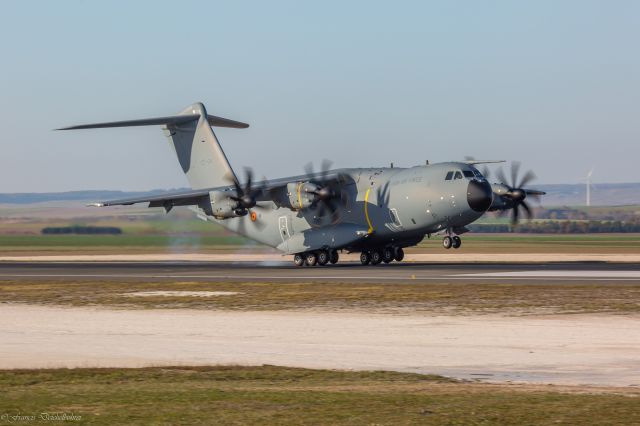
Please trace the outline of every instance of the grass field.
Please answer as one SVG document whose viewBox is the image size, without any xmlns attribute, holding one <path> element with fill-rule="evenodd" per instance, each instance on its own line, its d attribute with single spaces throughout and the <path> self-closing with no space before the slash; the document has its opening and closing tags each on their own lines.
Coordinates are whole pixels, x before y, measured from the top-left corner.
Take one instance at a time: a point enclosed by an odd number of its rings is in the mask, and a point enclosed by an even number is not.
<svg viewBox="0 0 640 426">
<path fill-rule="evenodd" d="M 569 253 L 640 253 L 640 234 L 588 234 L 556 235 L 508 234 L 474 234 L 470 233 L 462 236 L 464 245 L 458 250 L 462 252 L 475 253 Z M 431 239 L 426 239 L 412 250 L 423 251 L 442 250 L 441 238 L 435 237 Z"/>
<path fill-rule="evenodd" d="M 0 371 L 0 424 L 9 424 L 9 416 L 63 413 L 81 417 L 80 422 L 70 421 L 65 424 L 192 424 L 389 425 L 403 424 L 452 425 L 525 425 L 558 424 L 624 425 L 640 423 L 639 394 L 624 390 L 554 388 L 550 386 L 534 386 L 496 385 L 456 382 L 443 377 L 387 372 L 353 372 L 312 370 L 267 366 L 257 367 L 181 367 L 130 369 L 77 369 Z"/>
<path fill-rule="evenodd" d="M 557 284 L 550 280 L 542 284 L 474 283 L 417 283 L 413 282 L 378 284 L 326 282 L 283 283 L 271 282 L 142 282 L 129 280 L 111 281 L 63 281 L 43 280 L 31 282 L 0 281 L 0 292 L 3 302 L 72 306 L 104 306 L 131 309 L 175 309 L 184 308 L 210 310 L 296 310 L 300 309 L 353 310 L 394 313 L 479 314 L 499 313 L 509 315 L 595 313 L 640 314 L 640 286 L 624 283 L 606 284 Z M 134 292 L 167 291 L 220 291 L 237 293 L 232 295 L 208 297 L 192 296 L 134 296 Z"/>
<path fill-rule="evenodd" d="M 191 234 L 169 234 L 147 233 L 115 235 L 0 235 L 0 255 L 67 254 L 163 253 L 213 253 L 222 251 L 255 250 L 272 250 L 241 237 L 221 232 L 211 225 L 211 233 Z M 458 252 L 463 253 L 569 253 L 635 254 L 640 253 L 640 234 L 545 235 L 517 234 L 465 234 L 463 238 L 463 245 Z M 407 253 L 442 253 L 441 237 L 434 236 L 430 239 L 426 239 L 416 247 L 408 249 Z"/>
<path fill-rule="evenodd" d="M 77 202 L 73 204 L 41 204 L 22 206 L 0 205 L 0 255 L 147 253 L 151 254 L 168 253 L 216 253 L 221 251 L 254 250 L 272 250 L 230 232 L 216 224 L 197 219 L 191 211 L 177 208 L 165 215 L 162 210 L 134 206 L 114 209 L 90 209 Z M 640 234 L 584 234 L 562 235 L 502 234 L 468 234 L 463 235 L 463 245 L 459 252 L 474 253 L 598 253 L 607 254 L 616 253 L 627 254 L 640 253 Z M 72 225 L 118 227 L 123 231 L 123 235 L 41 235 L 41 230 L 46 227 L 63 227 Z M 435 236 L 408 250 L 415 252 L 428 252 L 442 253 L 441 237 Z M 600 214 L 624 211 L 636 212 L 640 206 L 593 208 Z M 499 219 L 488 217 L 481 221 L 492 223 Z"/>
<path fill-rule="evenodd" d="M 125 235 L 52 235 L 0 236 L 0 250 L 5 252 L 14 250 L 21 251 L 68 249 L 107 248 L 115 247 L 126 250 L 155 249 L 169 251 L 173 248 L 194 248 L 205 247 L 209 248 L 234 246 L 243 245 L 247 241 L 241 237 L 223 236 L 201 236 L 137 235 L 123 234 Z"/>
</svg>

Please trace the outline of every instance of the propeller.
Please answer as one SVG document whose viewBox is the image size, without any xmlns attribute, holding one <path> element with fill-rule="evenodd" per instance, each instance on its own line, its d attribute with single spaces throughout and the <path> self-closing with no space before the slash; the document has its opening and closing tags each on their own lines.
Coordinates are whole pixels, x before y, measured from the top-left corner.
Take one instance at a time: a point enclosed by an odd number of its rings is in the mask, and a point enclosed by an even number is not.
<svg viewBox="0 0 640 426">
<path fill-rule="evenodd" d="M 384 185 L 378 187 L 377 192 L 377 203 L 379 207 L 382 207 L 388 205 L 390 197 L 390 193 L 389 189 L 390 183 L 388 180 Z"/>
<path fill-rule="evenodd" d="M 339 207 L 346 205 L 346 193 L 341 189 L 339 179 L 329 179 L 329 174 L 332 164 L 331 160 L 323 159 L 321 165 L 319 173 L 315 173 L 313 165 L 311 162 L 305 165 L 304 169 L 308 179 L 308 182 L 316 186 L 316 189 L 308 191 L 307 192 L 314 195 L 314 200 L 309 207 L 312 209 L 317 209 L 316 216 L 323 217 L 327 210 L 331 213 L 333 221 L 337 220 Z"/>
<path fill-rule="evenodd" d="M 533 216 L 531 208 L 525 200 L 528 196 L 537 199 L 542 195 L 546 194 L 545 192 L 531 189 L 525 189 L 524 187 L 537 178 L 535 173 L 529 169 L 523 176 L 519 178 L 520 166 L 520 162 L 513 162 L 511 166 L 510 175 L 510 182 L 506 177 L 502 168 L 498 169 L 497 178 L 500 182 L 508 188 L 507 192 L 501 195 L 510 200 L 513 205 L 511 219 L 512 225 L 516 225 L 520 217 L 520 210 L 521 208 L 530 220 Z"/>
<path fill-rule="evenodd" d="M 488 181 L 490 178 L 491 172 L 490 174 L 490 169 L 485 165 L 482 170 L 481 173 L 485 178 Z"/>
<path fill-rule="evenodd" d="M 237 202 L 238 209 L 247 210 L 254 208 L 263 209 L 264 207 L 256 203 L 256 198 L 261 195 L 265 188 L 263 185 L 256 187 L 253 186 L 253 171 L 249 168 L 245 168 L 245 183 L 244 188 L 240 183 L 234 174 L 227 174 L 226 179 L 233 184 L 235 191 L 235 195 L 230 195 L 229 198 Z"/>
<path fill-rule="evenodd" d="M 234 185 L 235 195 L 230 195 L 229 198 L 237 203 L 237 209 L 244 212 L 240 219 L 238 230 L 242 233 L 246 233 L 246 222 L 249 218 L 253 224 L 259 229 L 263 229 L 265 225 L 259 220 L 256 213 L 251 211 L 252 209 L 263 210 L 267 208 L 257 203 L 257 197 L 263 193 L 265 186 L 261 185 L 257 187 L 253 186 L 253 170 L 245 166 L 245 183 L 244 188 L 240 183 L 234 174 L 228 174 L 225 178 Z M 266 181 L 265 177 L 262 181 Z"/>
<path fill-rule="evenodd" d="M 481 173 L 485 178 L 488 182 L 491 173 L 490 172 L 490 168 L 489 170 L 488 166 L 484 165 L 482 169 Z M 475 161 L 475 157 L 471 156 L 466 156 L 463 158 L 467 161 Z"/>
</svg>

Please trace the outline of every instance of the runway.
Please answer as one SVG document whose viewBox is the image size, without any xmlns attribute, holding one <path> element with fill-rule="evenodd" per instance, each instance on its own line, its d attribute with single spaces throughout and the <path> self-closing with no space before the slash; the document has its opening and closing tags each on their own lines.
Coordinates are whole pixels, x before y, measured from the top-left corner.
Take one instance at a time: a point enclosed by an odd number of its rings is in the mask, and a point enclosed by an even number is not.
<svg viewBox="0 0 640 426">
<path fill-rule="evenodd" d="M 268 364 L 314 368 L 375 369 L 441 374 L 463 379 L 565 384 L 593 384 L 607 386 L 639 386 L 640 320 L 639 316 L 603 313 L 562 315 L 532 314 L 532 310 L 516 315 L 476 312 L 457 314 L 446 311 L 421 312 L 412 310 L 394 311 L 334 310 L 310 307 L 276 311 L 250 309 L 242 312 L 222 309 L 127 309 L 99 305 L 83 307 L 56 306 L 51 304 L 0 303 L 0 368 L 81 367 L 134 367 L 156 365 Z M 0 262 L 0 283 L 18 286 L 55 281 L 60 284 L 106 282 L 126 286 L 131 283 L 165 283 L 169 285 L 142 288 L 151 293 L 189 290 L 172 283 L 197 282 L 273 283 L 274 288 L 287 283 L 340 283 L 340 287 L 355 283 L 424 285 L 425 290 L 438 284 L 486 284 L 567 286 L 586 283 L 596 289 L 594 297 L 604 288 L 627 295 L 629 286 L 640 285 L 640 265 L 599 262 L 518 264 L 506 263 L 395 263 L 370 267 L 348 262 L 324 267 L 296 267 L 287 262 L 65 262 Z M 205 288 L 214 297 L 232 297 L 248 290 Z"/>
<path fill-rule="evenodd" d="M 353 263 L 347 263 L 321 267 L 296 267 L 287 262 L 242 263 L 219 262 L 79 262 L 56 263 L 45 262 L 0 262 L 0 280 L 29 281 L 42 279 L 53 280 L 97 280 L 116 281 L 120 279 L 169 281 L 173 280 L 212 281 L 249 281 L 270 282 L 307 281 L 330 282 L 400 282 L 404 281 L 445 282 L 496 282 L 503 281 L 529 283 L 536 282 L 573 283 L 577 281 L 600 283 L 640 283 L 640 264 L 624 264 L 597 262 L 521 264 L 505 263 L 396 263 L 373 266 L 363 266 Z"/>
</svg>

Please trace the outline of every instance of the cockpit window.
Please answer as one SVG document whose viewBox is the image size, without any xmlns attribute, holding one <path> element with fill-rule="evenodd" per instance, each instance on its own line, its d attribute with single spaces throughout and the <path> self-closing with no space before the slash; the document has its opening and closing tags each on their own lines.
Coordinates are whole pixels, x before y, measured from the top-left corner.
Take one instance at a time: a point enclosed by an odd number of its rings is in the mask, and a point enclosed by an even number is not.
<svg viewBox="0 0 640 426">
<path fill-rule="evenodd" d="M 454 179 L 462 179 L 463 177 L 460 171 L 456 171 L 454 177 Z"/>
<path fill-rule="evenodd" d="M 464 170 L 463 173 L 466 178 L 472 178 L 474 177 L 474 173 L 470 170 Z"/>
<path fill-rule="evenodd" d="M 482 179 L 485 177 L 476 169 L 477 170 L 473 170 L 474 173 L 477 178 Z"/>
<path fill-rule="evenodd" d="M 446 175 L 445 180 L 452 180 L 454 173 L 453 171 L 449 171 Z"/>
</svg>

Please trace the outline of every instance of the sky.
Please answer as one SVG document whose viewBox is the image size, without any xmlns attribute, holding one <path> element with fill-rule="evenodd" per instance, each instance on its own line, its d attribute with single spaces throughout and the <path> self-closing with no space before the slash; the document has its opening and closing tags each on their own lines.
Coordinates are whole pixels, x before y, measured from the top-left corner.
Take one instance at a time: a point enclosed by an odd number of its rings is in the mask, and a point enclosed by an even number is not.
<svg viewBox="0 0 640 426">
<path fill-rule="evenodd" d="M 324 157 L 333 161 L 333 167 L 406 166 L 474 157 L 480 159 L 518 160 L 538 174 L 538 183 L 581 183 L 593 167 L 593 182 L 640 182 L 637 164 L 640 152 L 640 1 L 419 1 L 225 2 L 203 1 L 23 1 L 3 2 L 0 30 L 0 192 L 39 192 L 96 189 L 142 190 L 179 188 L 189 186 L 159 126 L 58 132 L 51 129 L 75 124 L 171 115 L 198 100 L 206 104 L 208 113 L 250 123 L 250 129 L 214 129 L 235 171 L 251 166 L 257 175 L 272 178 L 300 174 L 310 160 L 318 167 Z"/>
</svg>

